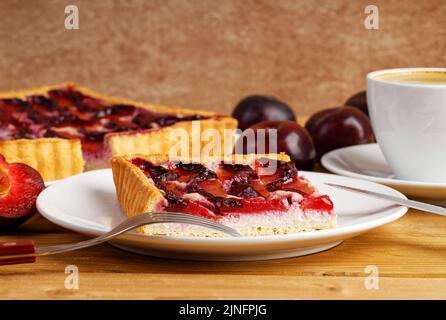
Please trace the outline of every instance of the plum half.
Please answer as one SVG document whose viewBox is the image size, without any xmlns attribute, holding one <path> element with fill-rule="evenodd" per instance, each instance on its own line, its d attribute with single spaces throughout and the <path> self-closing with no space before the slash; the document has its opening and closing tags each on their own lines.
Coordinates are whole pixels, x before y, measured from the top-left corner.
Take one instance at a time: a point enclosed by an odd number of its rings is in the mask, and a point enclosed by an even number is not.
<svg viewBox="0 0 446 320">
<path fill-rule="evenodd" d="M 34 169 L 27 165 L 19 163 L 14 163 L 8 164 L 3 156 L 0 154 L 0 230 L 13 228 L 23 223 L 35 214 L 36 210 L 36 199 L 45 186 L 41 175 Z"/>
</svg>

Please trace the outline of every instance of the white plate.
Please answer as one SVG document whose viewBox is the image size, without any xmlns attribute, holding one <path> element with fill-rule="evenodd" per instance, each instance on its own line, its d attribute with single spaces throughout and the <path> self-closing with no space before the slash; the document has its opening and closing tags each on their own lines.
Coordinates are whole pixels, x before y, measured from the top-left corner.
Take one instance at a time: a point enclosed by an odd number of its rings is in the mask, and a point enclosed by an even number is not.
<svg viewBox="0 0 446 320">
<path fill-rule="evenodd" d="M 425 201 L 441 204 L 446 204 L 446 183 L 435 183 L 411 181 L 396 179 L 381 150 L 378 144 L 368 144 L 352 146 L 339 149 L 329 152 L 322 157 L 321 162 L 324 168 L 334 173 L 350 177 L 367 180 L 387 185 L 401 192 L 410 197 L 416 198 Z M 421 171 L 424 164 L 420 164 Z"/>
<path fill-rule="evenodd" d="M 112 241 L 113 245 L 132 252 L 162 257 L 199 260 L 219 260 L 228 261 L 261 260 L 299 256 L 326 250 L 339 244 L 346 239 L 398 219 L 408 211 L 406 207 L 396 206 L 384 201 L 349 192 L 328 187 L 321 183 L 330 182 L 368 189 L 404 198 L 401 193 L 385 186 L 369 182 L 328 174 L 308 172 L 301 172 L 324 193 L 329 194 L 335 205 L 335 211 L 338 216 L 338 227 L 334 229 L 273 236 L 230 238 L 198 238 L 155 236 L 146 236 L 132 231 Z M 39 212 L 45 217 L 56 224 L 74 231 L 91 235 L 103 234 L 126 218 L 118 205 L 110 168 L 85 173 L 65 179 L 50 186 L 38 196 L 37 205 Z"/>
<path fill-rule="evenodd" d="M 50 181 L 45 182 L 45 187 L 48 187 L 53 184 L 61 180 L 52 180 Z"/>
</svg>

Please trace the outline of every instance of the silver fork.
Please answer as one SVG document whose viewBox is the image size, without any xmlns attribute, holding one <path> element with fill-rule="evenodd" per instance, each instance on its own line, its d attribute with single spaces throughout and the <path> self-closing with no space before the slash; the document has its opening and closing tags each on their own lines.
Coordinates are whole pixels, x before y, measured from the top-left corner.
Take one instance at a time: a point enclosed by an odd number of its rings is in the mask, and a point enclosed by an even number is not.
<svg viewBox="0 0 446 320">
<path fill-rule="evenodd" d="M 227 234 L 234 237 L 242 236 L 234 229 L 209 219 L 202 218 L 192 215 L 174 212 L 150 212 L 145 214 L 139 215 L 125 220 L 108 232 L 101 235 L 95 238 L 75 243 L 49 246 L 36 247 L 32 240 L 21 240 L 4 242 L 0 242 L 0 265 L 9 264 L 28 263 L 36 261 L 36 257 L 49 255 L 71 251 L 89 247 L 106 242 L 122 234 L 139 227 L 146 225 L 162 223 L 174 223 L 189 224 L 201 226 L 216 230 Z"/>
</svg>

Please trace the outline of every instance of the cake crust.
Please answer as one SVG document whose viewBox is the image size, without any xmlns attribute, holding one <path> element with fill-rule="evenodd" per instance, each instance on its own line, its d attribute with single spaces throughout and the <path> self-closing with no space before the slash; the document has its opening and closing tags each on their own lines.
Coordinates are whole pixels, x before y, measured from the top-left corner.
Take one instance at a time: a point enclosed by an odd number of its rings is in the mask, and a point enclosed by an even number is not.
<svg viewBox="0 0 446 320">
<path fill-rule="evenodd" d="M 0 141 L 0 152 L 9 163 L 13 163 L 18 162 L 26 164 L 32 167 L 40 173 L 45 181 L 57 180 L 83 172 L 84 162 L 82 155 L 81 142 L 77 139 L 41 138 L 39 139 L 21 139 L 5 141 Z"/>
</svg>

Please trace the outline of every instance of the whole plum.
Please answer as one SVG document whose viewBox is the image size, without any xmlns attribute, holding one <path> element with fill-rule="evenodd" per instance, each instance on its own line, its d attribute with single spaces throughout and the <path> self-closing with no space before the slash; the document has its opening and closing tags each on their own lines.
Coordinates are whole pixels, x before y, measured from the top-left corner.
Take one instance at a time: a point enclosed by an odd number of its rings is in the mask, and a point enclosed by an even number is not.
<svg viewBox="0 0 446 320">
<path fill-rule="evenodd" d="M 296 117 L 292 109 L 285 103 L 274 97 L 261 95 L 251 95 L 241 100 L 234 109 L 232 116 L 238 120 L 238 126 L 242 131 L 255 124 L 264 121 L 282 121 L 287 120 L 296 121 Z"/>
<path fill-rule="evenodd" d="M 365 113 L 368 117 L 369 116 L 367 100 L 366 91 L 360 91 L 349 98 L 344 104 L 344 105 L 348 106 L 352 106 L 360 110 Z"/>
<path fill-rule="evenodd" d="M 366 115 L 356 108 L 347 106 L 327 109 L 314 113 L 307 122 L 305 126 L 312 138 L 316 149 L 318 160 L 326 153 L 332 150 L 348 146 L 362 144 L 370 143 L 374 142 L 374 136 L 372 127 L 370 121 Z"/>
<path fill-rule="evenodd" d="M 294 121 L 263 121 L 245 130 L 237 141 L 235 147 L 235 153 L 251 153 L 253 150 L 255 153 L 284 152 L 289 155 L 291 159 L 296 165 L 298 169 L 305 170 L 313 170 L 316 158 L 316 151 L 312 140 L 307 130 Z M 277 141 L 272 141 L 273 137 L 271 129 L 277 129 Z M 275 150 L 270 150 L 270 144 Z M 263 132 L 259 131 L 264 128 Z"/>
</svg>

